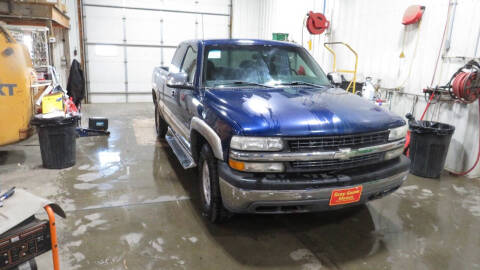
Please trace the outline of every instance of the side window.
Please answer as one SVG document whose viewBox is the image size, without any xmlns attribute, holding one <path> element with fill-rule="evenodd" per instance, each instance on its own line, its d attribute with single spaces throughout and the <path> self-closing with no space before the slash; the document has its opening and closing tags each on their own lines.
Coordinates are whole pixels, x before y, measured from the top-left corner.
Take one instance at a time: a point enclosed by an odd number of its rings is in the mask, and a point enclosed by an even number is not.
<svg viewBox="0 0 480 270">
<path fill-rule="evenodd" d="M 183 59 L 185 55 L 185 45 L 180 45 L 177 49 L 172 59 L 169 69 L 170 72 L 174 72 L 175 73 L 180 71 L 180 67 Z"/>
<path fill-rule="evenodd" d="M 181 69 L 181 72 L 184 72 L 188 74 L 188 81 L 190 84 L 194 84 L 193 83 L 195 76 L 197 61 L 197 52 L 194 48 L 190 46 L 187 50 Z"/>
</svg>

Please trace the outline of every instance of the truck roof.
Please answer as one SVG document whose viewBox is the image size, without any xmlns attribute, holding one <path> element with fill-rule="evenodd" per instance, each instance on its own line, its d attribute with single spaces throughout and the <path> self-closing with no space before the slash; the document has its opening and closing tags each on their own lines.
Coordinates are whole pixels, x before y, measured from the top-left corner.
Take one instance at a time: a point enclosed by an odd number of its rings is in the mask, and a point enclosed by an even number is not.
<svg viewBox="0 0 480 270">
<path fill-rule="evenodd" d="M 278 41 L 269 40 L 253 39 L 210 39 L 206 40 L 197 40 L 204 45 L 265 45 L 282 46 L 295 47 L 299 47 L 299 45 L 294 43 Z"/>
</svg>

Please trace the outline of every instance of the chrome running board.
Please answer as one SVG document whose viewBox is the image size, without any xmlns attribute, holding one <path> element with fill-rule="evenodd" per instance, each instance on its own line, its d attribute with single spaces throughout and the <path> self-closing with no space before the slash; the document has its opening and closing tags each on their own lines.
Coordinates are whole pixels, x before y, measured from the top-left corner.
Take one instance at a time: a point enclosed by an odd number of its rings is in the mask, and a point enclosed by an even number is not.
<svg viewBox="0 0 480 270">
<path fill-rule="evenodd" d="M 174 131 L 169 128 L 165 137 L 165 138 L 168 144 L 169 144 L 175 155 L 184 169 L 188 169 L 196 166 L 196 164 L 188 148 L 182 144 L 181 139 L 176 135 Z"/>
</svg>

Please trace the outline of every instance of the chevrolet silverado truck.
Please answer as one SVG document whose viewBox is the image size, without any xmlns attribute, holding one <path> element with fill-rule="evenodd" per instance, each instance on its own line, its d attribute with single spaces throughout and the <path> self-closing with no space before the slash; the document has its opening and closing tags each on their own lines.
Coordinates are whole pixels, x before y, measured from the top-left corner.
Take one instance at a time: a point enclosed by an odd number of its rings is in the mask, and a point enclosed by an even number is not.
<svg viewBox="0 0 480 270">
<path fill-rule="evenodd" d="M 198 189 L 204 215 L 212 222 L 219 222 L 229 217 L 231 213 L 290 213 L 332 210 L 363 204 L 395 191 L 406 180 L 410 161 L 402 155 L 407 127 L 403 119 L 358 96 L 335 87 L 331 81 L 334 76 L 327 76 L 313 58 L 303 47 L 290 43 L 261 40 L 196 40 L 183 42 L 178 46 L 169 67 L 156 67 L 153 73 L 152 92 L 155 109 L 155 120 L 158 137 L 166 141 L 184 169 L 198 167 Z"/>
</svg>

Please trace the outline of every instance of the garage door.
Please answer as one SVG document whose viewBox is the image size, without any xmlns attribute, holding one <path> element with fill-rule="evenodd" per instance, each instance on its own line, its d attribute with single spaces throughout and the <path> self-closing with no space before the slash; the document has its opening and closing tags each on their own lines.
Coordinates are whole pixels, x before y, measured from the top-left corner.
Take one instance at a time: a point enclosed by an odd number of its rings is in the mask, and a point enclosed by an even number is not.
<svg viewBox="0 0 480 270">
<path fill-rule="evenodd" d="M 88 98 L 90 103 L 119 102 L 151 102 L 151 76 L 153 68 L 160 65 L 168 65 L 179 42 L 190 39 L 228 38 L 230 33 L 230 0 L 101 0 L 83 0 L 83 6 L 86 65 Z"/>
</svg>

